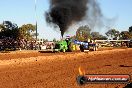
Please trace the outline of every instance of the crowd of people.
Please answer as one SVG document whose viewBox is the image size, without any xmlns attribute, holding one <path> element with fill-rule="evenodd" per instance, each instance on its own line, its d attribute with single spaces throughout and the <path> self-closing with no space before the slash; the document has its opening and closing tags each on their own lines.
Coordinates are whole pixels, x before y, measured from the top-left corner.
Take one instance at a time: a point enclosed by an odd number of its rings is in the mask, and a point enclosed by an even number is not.
<svg viewBox="0 0 132 88">
<path fill-rule="evenodd" d="M 17 46 L 18 46 L 18 42 L 14 39 L 9 37 L 3 37 L 5 38 L 1 38 L 0 41 L 0 50 L 10 50 L 8 49 L 12 50 L 16 50 Z"/>
<path fill-rule="evenodd" d="M 53 42 L 44 42 L 40 41 L 42 42 L 31 41 L 27 41 L 24 39 L 20 39 L 16 40 L 10 37 L 4 37 L 0 39 L 0 51 L 7 50 L 38 50 L 53 48 L 52 46 L 54 46 Z"/>
<path fill-rule="evenodd" d="M 39 45 L 32 41 L 32 42 L 27 41 L 23 39 L 20 39 L 16 40 L 10 37 L 4 37 L 0 39 L 0 51 L 7 50 L 30 50 L 39 49 Z"/>
</svg>

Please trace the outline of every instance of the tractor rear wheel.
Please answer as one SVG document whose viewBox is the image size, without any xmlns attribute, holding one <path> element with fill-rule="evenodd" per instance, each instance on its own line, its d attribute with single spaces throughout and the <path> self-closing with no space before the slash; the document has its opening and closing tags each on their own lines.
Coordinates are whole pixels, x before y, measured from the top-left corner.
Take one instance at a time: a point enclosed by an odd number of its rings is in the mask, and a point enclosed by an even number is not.
<svg viewBox="0 0 132 88">
<path fill-rule="evenodd" d="M 72 52 L 73 50 L 73 43 L 70 43 L 68 46 L 68 52 Z"/>
<path fill-rule="evenodd" d="M 80 45 L 80 51 L 83 52 L 84 52 L 84 46 L 82 45 Z"/>
</svg>

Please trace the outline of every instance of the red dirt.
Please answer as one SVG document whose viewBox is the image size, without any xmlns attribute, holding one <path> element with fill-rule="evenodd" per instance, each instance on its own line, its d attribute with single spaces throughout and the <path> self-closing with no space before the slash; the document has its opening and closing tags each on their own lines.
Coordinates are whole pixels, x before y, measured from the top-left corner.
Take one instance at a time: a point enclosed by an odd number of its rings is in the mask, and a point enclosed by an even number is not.
<svg viewBox="0 0 132 88">
<path fill-rule="evenodd" d="M 20 51 L 8 53 L 0 53 L 0 88 L 81 88 L 79 87 L 86 88 L 122 88 L 126 85 L 124 84 L 90 84 L 82 86 L 79 86 L 76 82 L 76 78 L 79 74 L 78 70 L 79 66 L 81 66 L 85 69 L 87 74 L 128 74 L 132 75 L 132 49 L 109 49 L 111 50 L 106 50 L 93 52 L 85 53 L 76 52 L 68 53 L 39 53 L 36 51 Z M 122 67 L 119 65 L 123 65 L 127 67 Z"/>
</svg>

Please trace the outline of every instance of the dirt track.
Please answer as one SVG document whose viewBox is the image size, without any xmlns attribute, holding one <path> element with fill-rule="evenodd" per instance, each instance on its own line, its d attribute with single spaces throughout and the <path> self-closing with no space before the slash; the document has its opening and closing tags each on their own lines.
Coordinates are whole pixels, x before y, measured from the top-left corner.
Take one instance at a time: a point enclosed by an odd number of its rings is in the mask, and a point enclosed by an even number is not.
<svg viewBox="0 0 132 88">
<path fill-rule="evenodd" d="M 79 75 L 78 70 L 79 66 L 81 66 L 85 69 L 87 74 L 130 74 L 132 77 L 132 49 L 115 49 L 111 50 L 108 50 L 100 51 L 85 53 L 76 52 L 72 53 L 60 53 L 62 54 L 56 53 L 39 53 L 35 51 L 25 52 L 18 52 L 20 51 L 9 53 L 10 54 L 4 53 L 0 53 L 0 88 L 122 88 L 126 85 L 122 84 L 91 84 L 83 86 L 80 87 L 76 82 L 76 77 Z M 120 67 L 123 66 L 125 67 Z"/>
</svg>

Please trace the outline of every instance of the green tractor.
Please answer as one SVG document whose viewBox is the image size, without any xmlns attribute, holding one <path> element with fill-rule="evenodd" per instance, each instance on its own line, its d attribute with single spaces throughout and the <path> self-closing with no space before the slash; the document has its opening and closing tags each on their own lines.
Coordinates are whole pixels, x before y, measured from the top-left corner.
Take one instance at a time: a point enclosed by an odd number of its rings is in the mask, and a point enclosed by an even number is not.
<svg viewBox="0 0 132 88">
<path fill-rule="evenodd" d="M 55 44 L 55 46 L 54 51 L 57 52 L 67 52 L 65 51 L 72 52 L 74 50 L 74 46 L 73 48 L 74 44 L 73 45 L 72 40 L 69 38 L 68 38 L 64 40 L 62 40 L 60 41 Z"/>
</svg>

